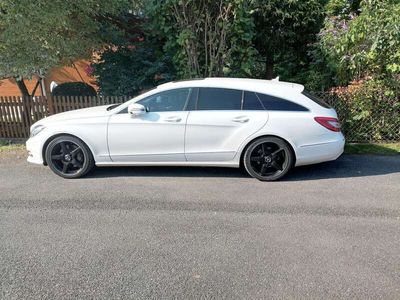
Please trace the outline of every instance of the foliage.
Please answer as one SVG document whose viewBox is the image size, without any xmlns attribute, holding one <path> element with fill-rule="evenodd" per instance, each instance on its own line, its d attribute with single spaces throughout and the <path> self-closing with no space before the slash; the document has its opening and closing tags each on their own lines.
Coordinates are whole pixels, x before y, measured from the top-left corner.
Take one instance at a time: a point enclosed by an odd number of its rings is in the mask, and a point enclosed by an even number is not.
<svg viewBox="0 0 400 300">
<path fill-rule="evenodd" d="M 53 89 L 52 94 L 54 96 L 96 96 L 97 94 L 96 90 L 91 86 L 90 85 L 83 82 L 69 82 L 67 83 L 63 83 L 59 85 L 58 85 Z"/>
<path fill-rule="evenodd" d="M 332 102 L 339 115 L 345 122 L 343 128 L 345 134 L 351 135 L 351 141 L 375 141 L 396 140 L 400 135 L 400 103 L 399 86 L 395 87 L 387 85 L 385 81 L 369 78 L 369 79 L 352 82 L 349 86 L 341 88 L 336 88 L 332 90 L 332 95 L 336 97 L 336 101 Z"/>
<path fill-rule="evenodd" d="M 397 0 L 362 0 L 359 5 L 359 9 L 354 10 L 357 5 L 349 9 L 344 8 L 340 14 L 328 16 L 325 22 L 325 26 L 321 33 L 320 47 L 323 54 L 329 62 L 329 66 L 336 72 L 338 78 L 337 83 L 345 84 L 353 79 L 357 80 L 369 76 L 381 79 L 399 80 L 400 70 L 400 2 Z M 332 9 L 333 12 L 337 12 L 337 9 Z"/>
<path fill-rule="evenodd" d="M 232 75 L 243 76 L 250 71 L 254 54 L 254 50 L 251 43 L 254 31 L 249 1 L 243 0 L 170 0 L 161 1 L 150 0 L 147 6 L 147 13 L 152 22 L 152 29 L 167 40 L 164 46 L 165 52 L 171 54 L 178 73 L 178 77 L 185 78 Z"/>
<path fill-rule="evenodd" d="M 127 95 L 133 96 L 144 90 L 149 89 L 159 84 L 172 80 L 174 77 L 172 70 L 171 59 L 167 56 L 163 56 L 155 40 L 151 40 L 146 42 L 137 43 L 137 46 L 128 47 L 122 46 L 115 48 L 110 48 L 102 52 L 99 62 L 92 65 L 94 68 L 94 74 L 97 78 L 97 82 L 100 88 L 100 93 L 109 96 L 116 95 L 114 96 Z"/>
<path fill-rule="evenodd" d="M 94 49 L 101 47 L 104 43 L 104 38 L 113 32 L 112 17 L 128 7 L 129 2 L 125 0 L 110 1 L 106 0 L 87 0 L 83 1 L 67 0 L 39 0 L 35 1 L 25 0 L 0 0 L 0 78 L 13 77 L 18 79 L 25 78 L 30 78 L 35 75 L 43 76 L 50 68 L 61 65 L 70 64 L 72 60 L 90 57 Z"/>
<path fill-rule="evenodd" d="M 263 73 L 255 72 L 255 76 L 270 79 L 277 75 L 287 80 L 293 79 L 296 75 L 300 75 L 309 63 L 309 59 L 307 55 L 309 44 L 315 41 L 315 36 L 321 28 L 324 15 L 323 7 L 325 1 L 315 0 L 302 1 L 294 0 L 257 0 L 253 2 L 254 4 L 254 11 L 255 33 L 254 43 L 257 50 L 260 55 L 260 62 L 264 65 L 257 68 Z M 297 81 L 303 81 L 301 76 L 297 76 Z"/>
</svg>

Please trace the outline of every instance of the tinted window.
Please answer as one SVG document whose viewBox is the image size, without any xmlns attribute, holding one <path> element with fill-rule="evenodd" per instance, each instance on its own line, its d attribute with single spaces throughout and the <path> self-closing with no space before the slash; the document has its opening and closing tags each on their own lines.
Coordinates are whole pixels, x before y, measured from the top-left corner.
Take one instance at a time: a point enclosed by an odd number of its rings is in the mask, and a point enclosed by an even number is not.
<svg viewBox="0 0 400 300">
<path fill-rule="evenodd" d="M 266 110 L 277 111 L 308 111 L 308 109 L 300 105 L 284 99 L 269 95 L 257 93 L 257 95 L 261 101 Z"/>
<path fill-rule="evenodd" d="M 197 110 L 241 110 L 242 91 L 238 90 L 217 88 L 200 88 L 199 93 L 197 105 Z"/>
<path fill-rule="evenodd" d="M 184 108 L 189 95 L 191 89 L 178 89 L 162 92 L 148 97 L 144 99 L 139 101 L 138 103 L 144 105 L 150 113 L 151 112 L 176 111 L 182 111 Z"/>
<path fill-rule="evenodd" d="M 255 93 L 253 92 L 244 91 L 244 95 L 243 110 L 264 110 L 264 108 L 261 103 L 259 99 Z"/>
<path fill-rule="evenodd" d="M 316 103 L 325 108 L 332 108 L 326 102 L 317 96 L 310 93 L 306 91 L 303 91 L 302 94 Z"/>
</svg>

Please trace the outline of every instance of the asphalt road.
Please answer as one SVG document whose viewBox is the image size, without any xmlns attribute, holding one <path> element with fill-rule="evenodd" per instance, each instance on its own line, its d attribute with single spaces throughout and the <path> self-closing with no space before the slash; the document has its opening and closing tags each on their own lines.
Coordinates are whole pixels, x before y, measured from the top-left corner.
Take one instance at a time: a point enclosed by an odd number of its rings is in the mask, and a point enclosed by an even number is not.
<svg viewBox="0 0 400 300">
<path fill-rule="evenodd" d="M 400 156 L 344 156 L 335 162 L 296 169 L 284 181 L 269 183 L 259 182 L 234 169 L 180 168 L 115 168 L 98 169 L 87 178 L 76 180 L 65 180 L 52 174 L 48 168 L 29 165 L 22 159 L 4 158 L 0 160 L 0 299 L 40 298 L 44 299 L 105 298 L 121 299 L 168 298 L 192 299 L 207 298 L 251 299 L 262 298 L 317 298 L 400 299 Z"/>
</svg>

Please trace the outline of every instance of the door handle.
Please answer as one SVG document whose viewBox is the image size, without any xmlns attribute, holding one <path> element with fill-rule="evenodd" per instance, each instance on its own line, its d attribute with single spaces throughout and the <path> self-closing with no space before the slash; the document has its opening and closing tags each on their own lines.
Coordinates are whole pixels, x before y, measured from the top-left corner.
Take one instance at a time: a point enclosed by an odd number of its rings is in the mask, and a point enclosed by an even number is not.
<svg viewBox="0 0 400 300">
<path fill-rule="evenodd" d="M 171 116 L 173 117 L 169 117 L 164 120 L 167 122 L 180 122 L 182 119 L 181 118 L 176 116 Z"/>
<path fill-rule="evenodd" d="M 237 117 L 235 117 L 235 118 L 231 120 L 234 122 L 241 123 L 245 123 L 249 121 L 249 118 L 246 116 L 241 116 Z"/>
</svg>

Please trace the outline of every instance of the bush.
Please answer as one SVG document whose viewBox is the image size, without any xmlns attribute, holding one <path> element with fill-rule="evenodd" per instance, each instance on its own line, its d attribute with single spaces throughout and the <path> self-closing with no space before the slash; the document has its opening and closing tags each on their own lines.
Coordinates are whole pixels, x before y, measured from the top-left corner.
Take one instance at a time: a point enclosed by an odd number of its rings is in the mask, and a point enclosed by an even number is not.
<svg viewBox="0 0 400 300">
<path fill-rule="evenodd" d="M 52 94 L 54 96 L 96 96 L 97 94 L 95 89 L 91 86 L 85 83 L 81 82 L 67 82 L 69 83 L 64 83 L 59 85 L 53 89 Z"/>
<path fill-rule="evenodd" d="M 386 82 L 381 80 L 368 79 L 355 82 L 344 88 L 336 88 L 330 92 L 330 104 L 336 109 L 343 124 L 343 131 L 348 141 L 362 142 L 363 141 L 400 141 L 400 107 L 399 90 L 389 86 Z"/>
</svg>

